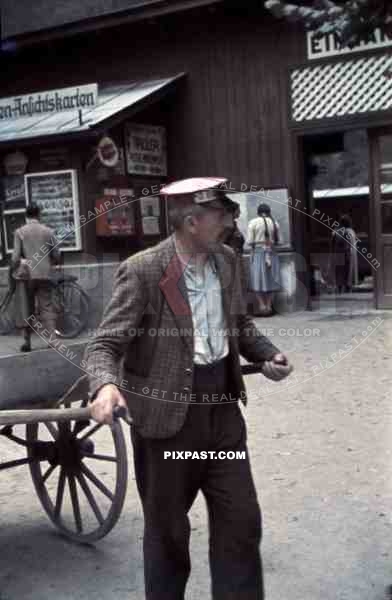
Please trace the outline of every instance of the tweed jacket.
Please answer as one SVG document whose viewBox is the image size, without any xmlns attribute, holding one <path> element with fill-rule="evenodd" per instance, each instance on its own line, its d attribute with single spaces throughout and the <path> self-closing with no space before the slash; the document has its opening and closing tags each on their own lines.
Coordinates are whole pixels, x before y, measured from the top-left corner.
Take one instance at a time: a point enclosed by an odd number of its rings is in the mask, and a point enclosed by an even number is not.
<svg viewBox="0 0 392 600">
<path fill-rule="evenodd" d="M 28 260 L 31 267 L 31 279 L 49 279 L 52 264 L 57 263 L 60 256 L 54 231 L 37 220 L 33 218 L 30 222 L 16 230 L 14 236 L 14 248 L 11 261 L 13 266 L 17 267 L 20 260 L 23 257 Z"/>
<path fill-rule="evenodd" d="M 115 276 L 113 294 L 104 314 L 100 327 L 88 345 L 83 366 L 89 374 L 91 400 L 105 383 L 112 382 L 118 385 L 126 399 L 135 425 L 141 435 L 148 438 L 167 438 L 175 435 L 183 426 L 189 406 L 192 402 L 193 356 L 193 332 L 192 317 L 183 275 L 184 267 L 176 254 L 173 235 L 154 247 L 138 253 L 121 263 Z M 222 290 L 222 298 L 229 339 L 229 378 L 228 387 L 233 397 L 246 401 L 246 393 L 240 367 L 240 353 L 250 362 L 262 362 L 271 358 L 278 350 L 257 328 L 246 312 L 241 286 L 239 265 L 235 252 L 220 243 L 213 254 Z"/>
</svg>

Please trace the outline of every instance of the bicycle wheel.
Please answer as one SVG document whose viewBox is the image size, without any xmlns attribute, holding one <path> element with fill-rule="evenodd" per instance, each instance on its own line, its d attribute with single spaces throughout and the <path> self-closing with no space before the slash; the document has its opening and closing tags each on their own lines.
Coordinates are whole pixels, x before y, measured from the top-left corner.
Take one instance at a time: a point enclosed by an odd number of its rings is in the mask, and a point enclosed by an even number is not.
<svg viewBox="0 0 392 600">
<path fill-rule="evenodd" d="M 76 283 L 65 280 L 55 285 L 53 292 L 53 302 L 57 313 L 56 326 L 56 335 L 63 338 L 74 338 L 86 327 L 89 313 L 89 300 L 87 295 L 81 287 Z"/>
<path fill-rule="evenodd" d="M 14 296 L 14 289 L 9 289 L 6 294 L 0 305 L 0 335 L 7 335 L 15 330 L 15 304 L 13 296 Z"/>
</svg>

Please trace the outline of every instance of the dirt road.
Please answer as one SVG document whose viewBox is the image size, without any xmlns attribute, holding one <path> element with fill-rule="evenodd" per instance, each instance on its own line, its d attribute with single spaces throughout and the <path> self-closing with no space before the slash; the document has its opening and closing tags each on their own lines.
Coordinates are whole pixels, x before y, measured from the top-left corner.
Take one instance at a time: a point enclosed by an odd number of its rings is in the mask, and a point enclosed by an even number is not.
<svg viewBox="0 0 392 600">
<path fill-rule="evenodd" d="M 249 376 L 247 384 L 254 396 L 245 411 L 254 475 L 263 510 L 264 530 L 263 552 L 268 600 L 382 600 L 386 584 L 392 583 L 392 452 L 391 431 L 392 321 L 388 315 L 381 314 L 381 324 L 371 325 L 375 315 L 357 313 L 350 316 L 312 313 L 259 321 L 260 327 L 272 328 L 271 339 L 292 357 L 298 378 L 290 387 L 274 383 L 268 390 L 258 375 Z M 143 521 L 131 465 L 126 503 L 121 519 L 113 532 L 94 547 L 81 547 L 66 541 L 54 531 L 40 507 L 26 468 L 0 473 L 0 600 L 143 600 L 142 541 Z M 209 597 L 206 514 L 203 499 L 199 496 L 192 510 L 192 553 L 193 569 L 186 600 L 199 600 Z M 0 440 L 1 459 L 15 458 L 17 452 L 10 442 Z M 318 330 L 311 335 L 304 336 L 305 329 Z M 343 353 L 351 339 L 353 350 Z M 297 330 L 293 335 L 287 333 L 288 327 Z"/>
</svg>

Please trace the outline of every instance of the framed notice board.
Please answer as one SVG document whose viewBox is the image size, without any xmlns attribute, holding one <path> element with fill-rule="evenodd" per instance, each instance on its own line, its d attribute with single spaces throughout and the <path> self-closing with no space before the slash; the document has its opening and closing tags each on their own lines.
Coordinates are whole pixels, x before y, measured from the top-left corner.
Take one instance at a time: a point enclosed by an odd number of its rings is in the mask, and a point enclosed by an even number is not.
<svg viewBox="0 0 392 600">
<path fill-rule="evenodd" d="M 32 203 L 38 205 L 41 211 L 40 220 L 54 231 L 60 243 L 59 246 L 62 251 L 76 251 L 82 249 L 80 227 L 80 221 L 77 176 L 76 170 L 63 170 L 40 173 L 25 174 L 26 197 L 28 205 Z"/>
</svg>

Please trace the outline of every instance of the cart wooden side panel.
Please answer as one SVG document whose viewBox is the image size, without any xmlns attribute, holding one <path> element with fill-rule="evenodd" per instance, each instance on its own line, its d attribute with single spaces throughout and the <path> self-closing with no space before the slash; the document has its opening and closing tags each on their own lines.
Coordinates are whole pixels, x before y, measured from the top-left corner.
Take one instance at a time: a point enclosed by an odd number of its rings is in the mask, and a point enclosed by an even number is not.
<svg viewBox="0 0 392 600">
<path fill-rule="evenodd" d="M 52 349 L 35 351 L 28 354 L 17 354 L 6 356 L 0 358 L 0 410 L 9 410 L 50 406 L 55 405 L 56 401 L 64 395 L 72 383 L 84 374 L 80 367 L 86 343 L 65 343 L 66 350 L 60 350 L 62 342 L 60 342 L 57 351 Z"/>
</svg>

